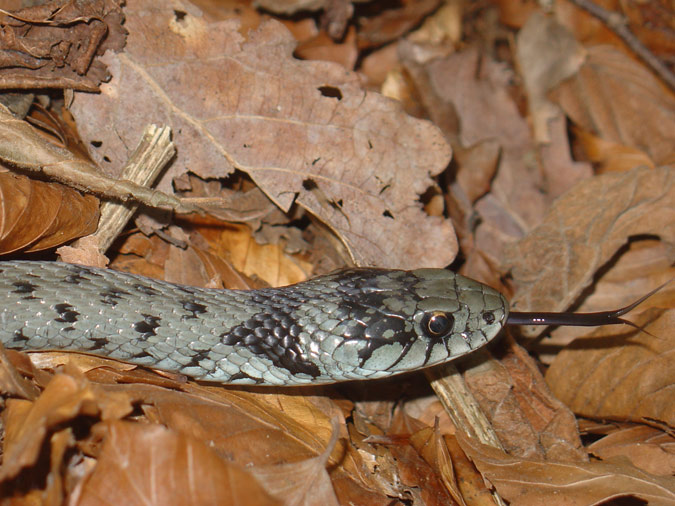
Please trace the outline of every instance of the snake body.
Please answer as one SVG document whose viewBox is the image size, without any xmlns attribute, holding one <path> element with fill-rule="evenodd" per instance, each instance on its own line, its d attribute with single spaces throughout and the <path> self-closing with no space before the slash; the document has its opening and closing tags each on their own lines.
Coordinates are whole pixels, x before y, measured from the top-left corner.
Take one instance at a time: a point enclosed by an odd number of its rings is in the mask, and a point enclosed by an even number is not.
<svg viewBox="0 0 675 506">
<path fill-rule="evenodd" d="M 442 269 L 399 270 L 355 269 L 340 271 L 286 287 L 247 291 L 205 289 L 179 285 L 116 271 L 55 262 L 11 261 L 0 263 L 0 341 L 8 348 L 23 350 L 57 350 L 80 351 L 122 360 L 139 365 L 180 373 L 197 379 L 226 383 L 294 385 L 378 378 L 450 361 L 487 343 L 497 335 L 508 317 L 508 305 L 501 293 L 475 281 Z"/>
</svg>

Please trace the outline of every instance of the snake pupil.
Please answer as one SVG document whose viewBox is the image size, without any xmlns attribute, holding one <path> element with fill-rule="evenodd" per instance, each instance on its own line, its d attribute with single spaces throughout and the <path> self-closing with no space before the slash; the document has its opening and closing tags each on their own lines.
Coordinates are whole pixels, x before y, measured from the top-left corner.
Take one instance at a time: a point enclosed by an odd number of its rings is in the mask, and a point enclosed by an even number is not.
<svg viewBox="0 0 675 506">
<path fill-rule="evenodd" d="M 494 323 L 495 319 L 494 313 L 490 311 L 485 311 L 482 315 L 483 320 L 488 324 L 490 324 Z"/>
<path fill-rule="evenodd" d="M 445 313 L 438 312 L 434 313 L 428 318 L 426 326 L 429 333 L 434 336 L 439 336 L 448 333 L 452 328 L 454 322 L 454 318 L 452 316 Z"/>
</svg>

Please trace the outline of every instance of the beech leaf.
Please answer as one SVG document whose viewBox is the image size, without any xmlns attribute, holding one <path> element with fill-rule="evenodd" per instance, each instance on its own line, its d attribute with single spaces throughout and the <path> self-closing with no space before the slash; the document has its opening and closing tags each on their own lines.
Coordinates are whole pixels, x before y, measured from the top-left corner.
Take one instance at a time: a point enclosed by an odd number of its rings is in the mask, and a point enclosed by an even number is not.
<svg viewBox="0 0 675 506">
<path fill-rule="evenodd" d="M 265 21 L 244 40 L 235 21 L 207 22 L 197 7 L 175 0 L 159 12 L 149 0 L 131 0 L 125 10 L 129 35 L 125 53 L 106 53 L 103 58 L 114 76 L 99 95 L 77 93 L 72 108 L 81 136 L 91 145 L 90 154 L 105 168 L 115 173 L 128 157 L 128 149 L 149 121 L 169 125 L 174 133 L 178 156 L 157 187 L 168 192 L 174 178 L 189 170 L 203 178 L 223 178 L 237 169 L 247 172 L 259 187 L 285 212 L 296 202 L 324 222 L 343 240 L 355 264 L 391 267 L 445 266 L 456 254 L 456 241 L 450 221 L 425 215 L 419 198 L 433 183 L 430 176 L 440 173 L 450 161 L 450 150 L 437 126 L 408 116 L 397 102 L 363 89 L 358 75 L 334 63 L 293 59 L 295 42 L 285 27 L 276 21 Z"/>
</svg>

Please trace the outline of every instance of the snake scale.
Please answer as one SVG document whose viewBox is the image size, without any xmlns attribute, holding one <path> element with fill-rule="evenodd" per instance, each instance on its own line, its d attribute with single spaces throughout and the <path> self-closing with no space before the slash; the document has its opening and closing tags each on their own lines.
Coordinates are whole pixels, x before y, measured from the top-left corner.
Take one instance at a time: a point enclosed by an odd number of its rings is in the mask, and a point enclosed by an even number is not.
<svg viewBox="0 0 675 506">
<path fill-rule="evenodd" d="M 81 351 L 220 383 L 296 385 L 379 378 L 447 362 L 483 346 L 498 335 L 509 315 L 508 302 L 498 291 L 475 281 L 442 269 L 422 269 L 410 271 L 375 269 L 348 269 L 286 287 L 247 291 L 206 289 L 177 285 L 126 273 L 56 262 L 0 261 L 0 341 L 8 348 L 23 350 L 62 350 Z"/>
</svg>

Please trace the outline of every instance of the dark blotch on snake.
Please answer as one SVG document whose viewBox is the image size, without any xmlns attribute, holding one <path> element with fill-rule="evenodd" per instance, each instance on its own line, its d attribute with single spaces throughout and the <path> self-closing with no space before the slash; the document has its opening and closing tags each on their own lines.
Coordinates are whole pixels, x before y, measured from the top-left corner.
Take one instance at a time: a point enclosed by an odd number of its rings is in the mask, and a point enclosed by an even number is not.
<svg viewBox="0 0 675 506">
<path fill-rule="evenodd" d="M 228 332 L 221 335 L 223 344 L 231 346 L 242 346 L 255 354 L 268 359 L 277 367 L 285 369 L 292 375 L 305 374 L 317 378 L 321 373 L 318 366 L 302 356 L 302 351 L 297 338 L 300 332 L 300 328 L 292 323 L 291 315 L 280 313 L 260 314 L 255 315 L 243 323 L 233 328 Z M 295 330 L 296 335 L 292 335 Z"/>
<path fill-rule="evenodd" d="M 54 320 L 59 322 L 70 323 L 75 323 L 78 319 L 79 313 L 73 309 L 73 307 L 69 304 L 64 303 L 62 304 L 56 304 L 53 308 L 60 316 Z"/>
<path fill-rule="evenodd" d="M 122 298 L 122 297 L 126 295 L 130 295 L 128 292 L 110 287 L 108 290 L 99 293 L 101 298 L 99 299 L 102 304 L 113 307 L 114 308 Z"/>
<path fill-rule="evenodd" d="M 141 284 L 135 284 L 134 287 L 137 291 L 149 296 L 158 296 L 159 292 L 153 288 L 149 286 Z"/>
<path fill-rule="evenodd" d="M 28 282 L 16 282 L 12 284 L 14 285 L 12 286 L 16 287 L 15 293 L 31 293 L 38 287 Z"/>
<path fill-rule="evenodd" d="M 132 325 L 132 328 L 136 331 L 141 334 L 141 338 L 146 339 L 151 336 L 157 335 L 156 334 L 155 330 L 160 326 L 161 318 L 151 315 L 143 314 L 144 320 L 137 322 Z"/>
<path fill-rule="evenodd" d="M 196 319 L 198 316 L 198 314 L 203 314 L 207 312 L 207 307 L 201 304 L 186 300 L 180 301 L 185 310 L 192 313 L 192 315 L 186 316 L 183 318 Z"/>
</svg>

